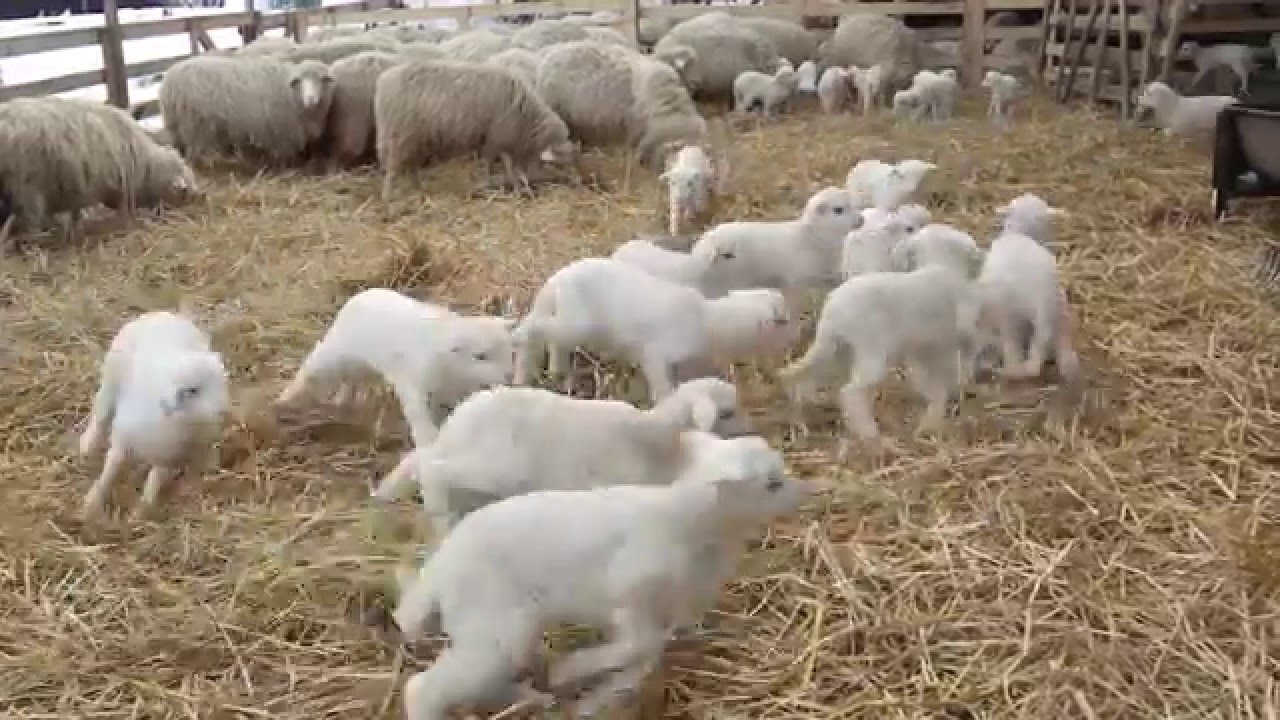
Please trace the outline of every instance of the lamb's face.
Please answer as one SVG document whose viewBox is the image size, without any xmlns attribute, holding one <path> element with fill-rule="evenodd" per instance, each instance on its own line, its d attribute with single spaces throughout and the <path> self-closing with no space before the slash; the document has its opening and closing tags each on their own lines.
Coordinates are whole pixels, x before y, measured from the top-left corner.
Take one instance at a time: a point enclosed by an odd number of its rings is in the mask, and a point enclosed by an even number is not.
<svg viewBox="0 0 1280 720">
<path fill-rule="evenodd" d="M 832 186 L 822 189 L 808 201 L 802 214 L 802 221 L 809 230 L 820 238 L 842 239 L 860 223 L 860 216 L 854 211 L 852 198 L 845 188 Z"/>
<path fill-rule="evenodd" d="M 715 434 L 724 438 L 741 436 L 749 432 L 748 423 L 741 412 L 736 386 L 718 378 L 710 377 L 702 377 L 683 383 L 675 389 L 675 394 L 685 401 L 689 403 L 691 418 L 696 429 Z"/>
<path fill-rule="evenodd" d="M 895 214 L 902 222 L 907 234 L 913 234 L 917 232 L 932 221 L 932 215 L 930 211 L 922 205 L 913 203 L 901 206 L 897 210 Z"/>
<path fill-rule="evenodd" d="M 1155 81 L 1146 86 L 1136 102 L 1139 107 L 1155 109 L 1165 104 L 1174 95 L 1172 89 L 1166 84 L 1159 81 Z"/>
<path fill-rule="evenodd" d="M 718 512 L 724 520 L 731 524 L 760 525 L 798 510 L 809 496 L 809 491 L 805 485 L 787 476 L 782 456 L 757 435 L 726 439 L 704 448 L 703 465 L 717 488 L 716 504 Z"/>
<path fill-rule="evenodd" d="M 288 82 L 290 90 L 299 106 L 309 113 L 326 114 L 333 96 L 334 80 L 328 69 L 324 64 L 312 60 L 297 64 L 291 70 Z"/>
<path fill-rule="evenodd" d="M 444 332 L 447 349 L 445 357 L 453 384 L 466 386 L 458 389 L 473 391 L 509 384 L 514 373 L 515 348 L 512 337 L 512 330 L 516 322 L 512 319 L 492 317 L 470 317 L 457 319 Z"/>
<path fill-rule="evenodd" d="M 182 354 L 166 365 L 163 371 L 165 377 L 161 380 L 165 389 L 160 401 L 161 409 L 165 416 L 179 422 L 207 424 L 219 422 L 230 405 L 226 374 L 220 353 L 207 351 Z"/>
</svg>

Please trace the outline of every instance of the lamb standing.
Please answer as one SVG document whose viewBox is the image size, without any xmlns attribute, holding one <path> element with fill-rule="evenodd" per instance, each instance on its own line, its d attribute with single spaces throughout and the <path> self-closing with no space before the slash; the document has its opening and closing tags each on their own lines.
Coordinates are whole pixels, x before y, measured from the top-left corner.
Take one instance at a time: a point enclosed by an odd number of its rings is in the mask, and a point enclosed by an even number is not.
<svg viewBox="0 0 1280 720">
<path fill-rule="evenodd" d="M 857 91 L 863 110 L 863 116 L 869 116 L 877 100 L 881 96 L 886 72 L 884 65 L 875 65 L 865 68 L 854 66 L 850 67 L 849 71 L 853 84 Z"/>
<path fill-rule="evenodd" d="M 1052 249 L 1055 245 L 1053 219 L 1067 215 L 1065 210 L 1051 206 L 1039 196 L 1032 193 L 1025 193 L 1015 198 L 1005 205 L 998 208 L 996 212 L 1000 219 L 1002 232 L 1019 233 L 1029 236 L 1044 246 Z"/>
<path fill-rule="evenodd" d="M 461 316 L 441 306 L 424 303 L 386 288 L 370 288 L 351 297 L 338 312 L 330 328 L 305 359 L 295 378 L 276 399 L 279 405 L 295 403 L 311 385 L 340 381 L 336 400 L 343 402 L 350 396 L 352 384 L 362 376 L 375 374 L 390 384 L 400 403 L 415 446 L 425 446 L 433 440 L 437 432 L 432 416 L 442 416 L 471 393 L 508 382 L 512 372 L 511 328 L 515 320 L 484 316 Z"/>
<path fill-rule="evenodd" d="M 713 193 L 722 190 L 727 167 L 721 167 L 719 172 L 702 146 L 693 145 L 681 148 L 668 168 L 658 177 L 667 184 L 669 212 L 669 231 L 672 236 L 679 236 L 681 221 L 693 221 L 710 210 Z"/>
<path fill-rule="evenodd" d="M 922 206 L 913 204 L 903 206 L 894 211 L 886 211 L 875 208 L 864 209 L 862 226 L 850 232 L 844 240 L 841 258 L 841 273 L 843 279 L 872 272 L 887 272 L 900 269 L 895 261 L 894 250 L 931 221 L 931 213 Z"/>
<path fill-rule="evenodd" d="M 924 226 L 895 245 L 890 251 L 890 263 L 894 271 L 907 272 L 932 265 L 944 266 L 965 277 L 975 277 L 980 270 L 985 256 L 971 235 L 946 224 L 935 223 Z"/>
<path fill-rule="evenodd" d="M 795 93 L 798 85 L 798 77 L 793 67 L 788 64 L 784 64 L 771 76 L 755 71 L 747 71 L 740 74 L 734 82 L 735 111 L 746 113 L 758 108 L 765 117 L 771 117 L 775 111 L 785 108 Z"/>
<path fill-rule="evenodd" d="M 830 114 L 837 113 L 844 109 L 850 100 L 850 77 L 848 71 L 842 67 L 828 67 L 823 73 L 818 84 L 817 92 L 823 111 Z"/>
<path fill-rule="evenodd" d="M 1009 108 L 1017 97 L 1020 85 L 1016 77 L 993 70 L 989 70 L 984 77 L 981 86 L 989 90 L 990 98 L 987 113 L 987 117 L 991 119 L 999 126 L 1003 127 L 1007 125 Z"/>
<path fill-rule="evenodd" d="M 1149 108 L 1153 111 L 1156 122 L 1166 135 L 1192 136 L 1209 134 L 1214 130 L 1218 116 L 1224 107 L 1238 103 L 1237 98 L 1228 96 L 1211 96 L 1183 97 L 1163 82 L 1156 81 L 1147 85 L 1137 101 L 1139 108 Z"/>
<path fill-rule="evenodd" d="M 550 350 L 550 373 L 557 377 L 567 368 L 570 351 L 576 346 L 588 346 L 618 353 L 641 367 L 654 403 L 671 393 L 681 378 L 681 369 L 692 363 L 738 359 L 781 352 L 794 341 L 794 330 L 785 299 L 776 291 L 759 288 L 734 292 L 712 300 L 690 287 L 673 283 L 625 263 L 603 258 L 587 258 L 569 264 L 552 275 L 534 297 L 531 310 L 514 332 L 518 350 L 515 385 L 526 385 L 544 346 Z"/>
<path fill-rule="evenodd" d="M 207 336 L 186 317 L 172 312 L 157 311 L 142 314 L 124 325 L 115 336 L 102 363 L 100 384 L 78 449 L 85 456 L 98 453 L 110 439 L 101 473 L 84 500 L 83 511 L 87 518 L 102 514 L 112 487 L 130 459 L 136 458 L 150 466 L 142 496 L 143 507 L 154 508 L 164 487 L 182 472 L 208 460 L 229 408 L 226 374 L 220 354 L 211 350 Z"/>
<path fill-rule="evenodd" d="M 812 60 L 806 60 L 800 64 L 797 70 L 797 92 L 814 95 L 818 92 L 819 69 L 816 63 Z"/>
<path fill-rule="evenodd" d="M 892 211 L 908 201 L 919 189 L 927 175 L 938 167 L 933 163 L 909 158 L 893 165 L 877 159 L 866 159 L 858 162 L 851 170 L 846 179 L 846 187 L 855 206 L 860 209 L 875 208 Z"/>
<path fill-rule="evenodd" d="M 605 674 L 574 706 L 579 715 L 592 716 L 621 693 L 638 685 L 655 667 L 673 627 L 690 626 L 713 604 L 722 586 L 735 571 L 746 540 L 762 531 L 774 519 L 797 510 L 808 495 L 804 485 L 786 477 L 782 457 L 757 436 L 724 440 L 700 433 L 685 433 L 680 442 L 693 446 L 691 468 L 670 486 L 617 486 L 584 491 L 549 491 L 522 495 L 491 504 L 467 516 L 450 532 L 413 581 L 407 583 L 393 618 L 404 637 L 415 638 L 437 619 L 451 642 L 430 668 L 409 678 L 404 689 L 405 715 L 413 720 L 443 720 L 452 707 L 548 698 L 516 682 L 535 663 L 545 627 L 562 621 L 611 628 L 610 641 L 570 653 L 551 668 L 549 682 L 558 695 Z"/>
<path fill-rule="evenodd" d="M 1247 95 L 1249 91 L 1249 77 L 1256 68 L 1256 62 L 1253 55 L 1253 48 L 1247 45 L 1227 43 L 1208 46 L 1202 46 L 1194 41 L 1184 41 L 1179 48 L 1179 56 L 1191 59 L 1197 69 L 1187 88 L 1194 88 L 1207 73 L 1218 67 L 1228 67 L 1241 82 L 1241 93 Z"/>
</svg>

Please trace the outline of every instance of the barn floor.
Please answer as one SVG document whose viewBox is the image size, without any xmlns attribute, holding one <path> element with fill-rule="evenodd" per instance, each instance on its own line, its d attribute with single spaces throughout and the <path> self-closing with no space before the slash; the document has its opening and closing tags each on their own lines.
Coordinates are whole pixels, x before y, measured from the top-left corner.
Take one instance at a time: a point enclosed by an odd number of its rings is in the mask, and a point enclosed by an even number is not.
<svg viewBox="0 0 1280 720">
<path fill-rule="evenodd" d="M 837 465 L 833 407 L 810 410 L 808 437 L 789 431 L 782 394 L 755 369 L 737 373 L 758 427 L 785 448 L 794 473 L 834 485 L 749 557 L 709 636 L 673 652 L 665 675 L 668 716 L 699 718 L 1258 718 L 1280 711 L 1280 498 L 1275 491 L 1280 463 L 1280 322 L 1249 279 L 1253 255 L 1275 221 L 1275 207 L 1241 202 L 1232 224 L 1209 224 L 1208 153 L 1090 115 L 1035 103 L 1007 136 L 969 118 L 938 131 L 806 113 L 735 137 L 735 196 L 720 208 L 720 219 L 790 217 L 815 184 L 840 183 L 858 157 L 916 155 L 939 163 L 932 200 L 940 217 L 986 239 L 996 205 L 1032 190 L 1072 213 L 1059 223 L 1060 259 L 1078 315 L 1089 386 L 1082 392 L 984 386 L 941 440 L 912 440 L 903 419 L 919 405 L 898 387 L 887 388 L 878 417 L 899 444 Z M 636 172 L 627 183 L 622 153 L 590 160 L 609 186 L 600 191 L 551 187 L 535 199 L 468 199 L 473 169 L 457 163 L 426 174 L 388 209 L 376 201 L 377 177 L 213 177 L 206 202 L 129 230 L 105 227 L 86 250 L 30 251 L 3 264 L 3 513 L 0 517 L 0 714 L 7 718 L 400 718 L 399 689 L 390 654 L 357 619 L 386 598 L 394 565 L 412 553 L 413 508 L 378 514 L 367 503 L 370 481 L 392 468 L 407 441 L 397 415 L 381 406 L 354 412 L 304 411 L 273 420 L 263 404 L 282 387 L 345 298 L 360 288 L 383 285 L 473 311 L 513 295 L 523 308 L 540 280 L 573 258 L 604 253 L 636 232 L 661 230 L 662 203 L 655 180 Z M 73 450 L 96 383 L 96 363 L 119 324 L 138 310 L 175 306 L 185 296 L 213 323 L 247 422 L 228 430 L 217 472 L 177 488 L 158 523 L 129 515 L 138 487 L 122 487 L 114 500 L 127 511 L 98 527 L 81 524 L 78 506 L 100 462 L 79 460 Z"/>
</svg>

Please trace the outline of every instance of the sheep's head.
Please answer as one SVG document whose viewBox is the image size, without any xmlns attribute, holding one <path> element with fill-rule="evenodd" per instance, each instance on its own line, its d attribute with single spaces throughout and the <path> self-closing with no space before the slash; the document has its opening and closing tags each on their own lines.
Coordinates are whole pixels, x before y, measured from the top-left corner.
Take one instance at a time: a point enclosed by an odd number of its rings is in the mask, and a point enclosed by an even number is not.
<svg viewBox="0 0 1280 720">
<path fill-rule="evenodd" d="M 671 67 L 679 76 L 683 84 L 692 92 L 700 86 L 703 80 L 703 73 L 696 52 L 692 47 L 685 45 L 672 45 L 655 52 L 656 58 Z"/>
<path fill-rule="evenodd" d="M 1180 44 L 1178 51 L 1178 57 L 1182 59 L 1189 59 L 1194 57 L 1200 49 L 1200 45 L 1195 41 L 1185 41 Z"/>
<path fill-rule="evenodd" d="M 156 176 L 164 179 L 162 196 L 157 199 L 167 205 L 179 205 L 199 196 L 201 192 L 194 172 L 190 166 L 174 148 L 158 145 L 152 150 L 152 158 L 156 171 Z"/>
<path fill-rule="evenodd" d="M 690 427 L 724 437 L 734 437 L 747 434 L 750 429 L 741 411 L 736 386 L 719 378 L 703 377 L 681 383 L 663 403 L 672 402 L 681 403 L 688 408 Z"/>
<path fill-rule="evenodd" d="M 333 96 L 334 80 L 327 66 L 317 61 L 307 60 L 292 66 L 288 78 L 289 88 L 299 106 L 309 113 L 320 115 L 326 115 Z"/>
<path fill-rule="evenodd" d="M 844 237 L 860 223 L 860 219 L 853 207 L 853 199 L 846 188 L 835 186 L 829 186 L 816 192 L 807 202 L 801 215 L 801 220 L 808 231 L 819 237 L 836 239 Z"/>
<path fill-rule="evenodd" d="M 443 344 L 444 354 L 442 361 L 449 373 L 451 383 L 456 389 L 473 391 L 509 384 L 514 373 L 514 353 L 513 329 L 517 321 L 513 318 L 481 316 L 453 318 L 442 324 L 440 340 Z"/>
<path fill-rule="evenodd" d="M 715 178 L 714 167 L 704 149 L 696 145 L 681 147 L 668 167 L 658 178 L 667 183 L 669 196 L 673 203 L 684 208 L 699 208 L 709 197 Z"/>
<path fill-rule="evenodd" d="M 1049 241 L 1052 236 L 1052 219 L 1066 215 L 1066 210 L 1051 206 L 1036 194 L 1024 193 L 997 209 L 997 215 L 1001 223 L 1001 231 L 1020 233 L 1028 236 L 1043 244 Z"/>
<path fill-rule="evenodd" d="M 797 511 L 811 493 L 805 484 L 787 476 L 782 456 L 761 437 L 754 435 L 725 439 L 704 434 L 691 449 L 693 458 L 688 471 L 677 480 L 678 492 L 686 491 L 701 496 L 707 492 L 715 519 L 725 527 L 760 527 L 779 517 Z M 681 443 L 685 443 L 695 431 L 682 434 Z"/>
<path fill-rule="evenodd" d="M 900 206 L 895 213 L 896 217 L 902 221 L 907 234 L 913 234 L 932 222 L 932 213 L 922 205 L 913 203 Z"/>
<path fill-rule="evenodd" d="M 937 168 L 936 164 L 916 159 L 908 159 L 900 162 L 895 166 L 894 175 L 900 178 L 914 189 L 918 188 L 927 174 Z"/>
<path fill-rule="evenodd" d="M 179 421 L 206 423 L 220 422 L 230 405 L 225 368 L 220 354 L 212 351 L 182 353 L 167 359 L 155 370 L 159 375 L 163 394 L 160 399 L 160 407 L 166 417 Z"/>
</svg>

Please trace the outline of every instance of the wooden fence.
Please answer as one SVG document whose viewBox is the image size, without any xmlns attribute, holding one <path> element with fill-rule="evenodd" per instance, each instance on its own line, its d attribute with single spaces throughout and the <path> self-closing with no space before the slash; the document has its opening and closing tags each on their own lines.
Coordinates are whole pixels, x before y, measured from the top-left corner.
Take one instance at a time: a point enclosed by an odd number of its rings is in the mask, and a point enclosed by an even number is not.
<svg viewBox="0 0 1280 720">
<path fill-rule="evenodd" d="M 737 6 L 671 5 L 654 7 L 642 6 L 639 0 L 559 0 L 411 9 L 385 9 L 385 1 L 366 0 L 311 10 L 259 11 L 198 15 L 121 23 L 114 2 L 108 2 L 102 25 L 38 32 L 26 36 L 0 38 L 0 59 L 93 45 L 101 47 L 102 68 L 0 87 L 0 102 L 16 97 L 57 94 L 105 84 L 109 103 L 132 110 L 139 119 L 157 114 L 156 101 L 130 104 L 128 78 L 153 76 L 192 54 L 216 49 L 208 31 L 223 28 L 238 28 L 245 42 L 269 30 L 281 28 L 300 41 L 312 25 L 411 22 L 450 18 L 465 24 L 474 18 L 489 18 L 539 13 L 613 11 L 618 14 L 617 28 L 634 38 L 641 18 L 687 18 L 714 9 L 738 15 L 790 17 L 810 25 L 828 23 L 847 13 L 872 11 L 901 17 L 910 25 L 912 17 L 933 16 L 959 21 L 953 26 L 919 28 L 918 32 L 924 40 L 959 40 L 963 48 L 959 64 L 963 82 L 975 86 L 988 63 L 984 49 L 989 40 L 1040 38 L 1040 27 L 986 27 L 986 13 L 1003 10 L 1043 10 L 1044 0 L 953 0 L 941 2 L 909 0 L 860 1 L 796 0 Z M 188 55 L 127 63 L 124 54 L 124 41 L 183 34 L 190 38 Z"/>
</svg>

